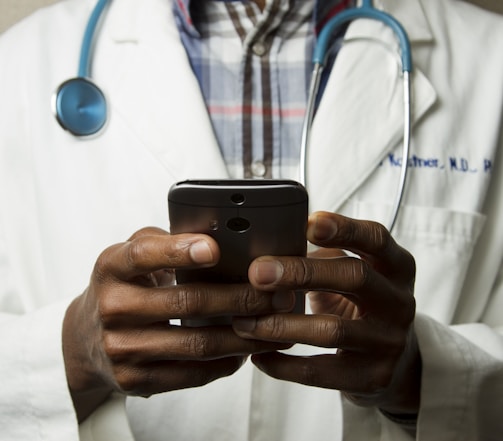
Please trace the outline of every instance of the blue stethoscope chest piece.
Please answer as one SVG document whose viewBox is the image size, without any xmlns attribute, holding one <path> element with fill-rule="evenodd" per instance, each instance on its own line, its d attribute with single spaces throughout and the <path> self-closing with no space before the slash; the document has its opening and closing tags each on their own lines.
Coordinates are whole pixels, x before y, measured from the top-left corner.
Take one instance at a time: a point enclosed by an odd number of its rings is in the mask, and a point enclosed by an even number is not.
<svg viewBox="0 0 503 441">
<path fill-rule="evenodd" d="M 77 77 L 66 81 L 60 85 L 55 95 L 53 104 L 56 117 L 61 126 L 75 136 L 90 136 L 99 132 L 105 125 L 107 118 L 107 105 L 105 97 L 101 89 L 88 79 L 81 77 Z"/>
</svg>

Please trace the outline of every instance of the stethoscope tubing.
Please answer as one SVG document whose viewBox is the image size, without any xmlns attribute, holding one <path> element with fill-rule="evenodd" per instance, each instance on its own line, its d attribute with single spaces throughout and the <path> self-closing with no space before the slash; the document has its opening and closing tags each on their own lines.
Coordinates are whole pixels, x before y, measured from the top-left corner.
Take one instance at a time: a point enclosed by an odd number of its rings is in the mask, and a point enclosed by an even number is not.
<svg viewBox="0 0 503 441">
<path fill-rule="evenodd" d="M 313 52 L 313 66 L 312 75 L 309 87 L 307 104 L 302 131 L 299 168 L 299 182 L 306 186 L 307 164 L 307 153 L 309 146 L 312 126 L 322 75 L 326 61 L 330 40 L 335 31 L 345 24 L 360 18 L 366 18 L 380 21 L 393 30 L 400 46 L 400 55 L 403 80 L 403 104 L 404 120 L 402 154 L 402 162 L 396 196 L 393 204 L 389 222 L 386 226 L 390 231 L 394 230 L 405 192 L 408 170 L 408 161 L 410 150 L 412 117 L 410 75 L 412 71 L 412 60 L 410 42 L 406 32 L 402 25 L 392 16 L 373 7 L 371 0 L 363 0 L 361 6 L 345 10 L 328 21 L 320 33 Z"/>
<path fill-rule="evenodd" d="M 399 43 L 401 55 L 402 70 L 412 72 L 412 58 L 411 54 L 410 41 L 405 30 L 399 21 L 389 14 L 374 7 L 371 0 L 363 0 L 361 6 L 347 9 L 334 16 L 327 22 L 318 35 L 312 58 L 314 64 L 320 64 L 325 65 L 331 38 L 335 31 L 345 24 L 355 20 L 365 18 L 382 22 L 393 31 Z"/>
<path fill-rule="evenodd" d="M 412 112 L 411 107 L 411 96 L 410 71 L 403 71 L 403 92 L 404 98 L 403 102 L 404 108 L 404 128 L 403 135 L 402 158 L 402 162 L 400 170 L 400 175 L 396 198 L 391 213 L 390 221 L 388 226 L 389 232 L 393 231 L 395 226 L 402 203 L 405 192 L 408 172 L 408 160 L 410 152 L 412 120 L 411 116 Z"/>
<path fill-rule="evenodd" d="M 93 44 L 93 41 L 96 34 L 96 29 L 104 10 L 111 1 L 112 0 L 99 0 L 92 12 L 87 24 L 82 42 L 78 71 L 78 77 L 85 78 L 90 78 L 91 53 Z"/>
</svg>

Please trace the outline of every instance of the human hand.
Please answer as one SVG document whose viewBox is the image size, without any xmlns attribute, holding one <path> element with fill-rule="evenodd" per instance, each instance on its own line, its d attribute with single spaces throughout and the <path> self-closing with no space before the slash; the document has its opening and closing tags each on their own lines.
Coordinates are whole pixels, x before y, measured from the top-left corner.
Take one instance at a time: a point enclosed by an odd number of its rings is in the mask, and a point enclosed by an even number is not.
<svg viewBox="0 0 503 441">
<path fill-rule="evenodd" d="M 341 390 L 348 398 L 359 405 L 376 406 L 387 412 L 397 414 L 414 414 L 418 411 L 421 367 L 421 361 L 414 331 L 415 304 L 413 293 L 415 274 L 415 261 L 409 253 L 397 245 L 385 228 L 373 222 L 352 220 L 335 214 L 320 212 L 309 217 L 308 240 L 322 248 L 317 254 L 308 258 L 280 257 L 261 257 L 250 265 L 249 280 L 257 289 L 270 291 L 290 289 L 308 289 L 313 315 L 274 314 L 260 317 L 235 318 L 233 327 L 241 337 L 277 342 L 300 343 L 339 350 L 309 357 L 298 357 L 277 352 L 253 356 L 252 360 L 264 372 L 276 378 L 314 386 Z M 342 249 L 356 253 L 360 258 L 348 257 Z"/>
<path fill-rule="evenodd" d="M 148 228 L 138 232 L 127 242 L 106 249 L 97 260 L 88 288 L 68 308 L 63 325 L 63 349 L 68 383 L 79 420 L 83 421 L 113 390 L 130 395 L 145 396 L 171 390 L 199 386 L 235 372 L 249 354 L 289 347 L 289 345 L 239 338 L 230 326 L 193 328 L 170 325 L 169 320 L 231 314 L 242 315 L 271 313 L 291 310 L 294 302 L 293 294 L 260 292 L 247 284 L 237 285 L 174 285 L 174 269 L 212 266 L 219 260 L 219 250 L 215 241 L 208 236 L 187 234 L 171 235 L 159 229 Z"/>
</svg>

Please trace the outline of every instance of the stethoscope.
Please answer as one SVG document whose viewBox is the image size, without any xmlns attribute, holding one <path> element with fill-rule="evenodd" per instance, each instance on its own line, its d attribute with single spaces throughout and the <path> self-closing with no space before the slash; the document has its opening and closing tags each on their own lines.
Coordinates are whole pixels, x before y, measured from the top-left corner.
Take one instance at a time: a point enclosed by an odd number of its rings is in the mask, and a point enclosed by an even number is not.
<svg viewBox="0 0 503 441">
<path fill-rule="evenodd" d="M 330 40 L 335 31 L 345 24 L 360 18 L 365 18 L 380 21 L 392 29 L 399 43 L 401 55 L 401 64 L 403 76 L 404 114 L 404 122 L 402 160 L 399 183 L 388 227 L 391 232 L 396 222 L 405 190 L 408 166 L 407 161 L 409 156 L 411 129 L 411 101 L 410 74 L 412 70 L 411 52 L 409 39 L 402 25 L 392 16 L 375 8 L 371 0 L 362 0 L 361 6 L 347 9 L 330 19 L 319 33 L 313 54 L 313 68 L 308 97 L 307 107 L 303 125 L 300 158 L 300 182 L 306 185 L 307 154 L 317 98 L 319 93 L 321 76 L 328 57 Z M 87 24 L 82 43 L 77 77 L 67 80 L 59 86 L 53 98 L 53 110 L 60 125 L 76 137 L 85 137 L 95 135 L 103 129 L 107 120 L 107 103 L 104 93 L 90 78 L 91 50 L 97 27 L 105 9 L 111 0 L 98 0 Z"/>
<path fill-rule="evenodd" d="M 91 51 L 98 24 L 103 13 L 110 0 L 99 0 L 92 12 L 87 24 L 82 42 L 77 77 L 65 81 L 57 89 L 52 99 L 52 108 L 57 120 L 62 127 L 76 137 L 85 137 L 95 135 L 105 127 L 107 119 L 107 103 L 104 93 L 91 79 L 90 69 L 91 65 Z"/>
<path fill-rule="evenodd" d="M 402 152 L 402 160 L 399 183 L 389 222 L 387 226 L 390 231 L 394 228 L 400 209 L 405 189 L 408 168 L 407 164 L 409 155 L 411 130 L 411 101 L 410 74 L 412 70 L 412 63 L 410 43 L 406 32 L 401 24 L 392 16 L 375 8 L 370 0 L 362 0 L 361 6 L 345 10 L 328 21 L 320 33 L 313 54 L 313 68 L 309 90 L 307 108 L 303 126 L 300 159 L 300 182 L 306 185 L 307 152 L 317 97 L 320 87 L 321 76 L 327 59 L 329 42 L 336 29 L 349 22 L 361 18 L 365 18 L 380 21 L 392 29 L 398 40 L 400 46 L 403 81 L 404 126 Z"/>
</svg>

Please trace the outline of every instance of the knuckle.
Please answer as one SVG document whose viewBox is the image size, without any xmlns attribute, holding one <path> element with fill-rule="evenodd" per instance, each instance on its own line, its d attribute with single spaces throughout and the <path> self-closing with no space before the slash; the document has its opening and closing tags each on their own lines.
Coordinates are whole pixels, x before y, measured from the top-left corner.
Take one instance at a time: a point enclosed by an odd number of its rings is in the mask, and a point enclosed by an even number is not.
<svg viewBox="0 0 503 441">
<path fill-rule="evenodd" d="M 344 272 L 342 280 L 348 280 L 348 286 L 347 291 L 360 292 L 365 289 L 368 285 L 371 274 L 371 269 L 368 264 L 364 261 L 360 259 L 351 257 L 346 260 L 347 264 L 343 270 Z"/>
<path fill-rule="evenodd" d="M 140 239 L 135 239 L 135 240 L 128 242 L 126 249 L 125 257 L 127 266 L 132 269 L 137 269 L 139 264 L 145 253 L 145 247 L 143 241 L 139 240 Z"/>
<path fill-rule="evenodd" d="M 337 316 L 332 316 L 330 322 L 324 322 L 324 323 L 320 331 L 325 336 L 327 346 L 334 348 L 339 346 L 345 339 L 345 332 L 342 319 Z"/>
<path fill-rule="evenodd" d="M 250 315 L 261 311 L 264 305 L 263 296 L 259 296 L 256 290 L 250 285 L 246 285 L 240 292 L 240 294 L 234 297 L 236 304 L 237 310 L 246 315 Z"/>
<path fill-rule="evenodd" d="M 390 234 L 388 230 L 382 224 L 375 222 L 368 222 L 366 227 L 370 230 L 368 233 L 378 255 L 386 253 L 393 244 L 395 243 Z"/>
<path fill-rule="evenodd" d="M 130 363 L 140 362 L 141 361 L 145 351 L 144 345 L 142 343 L 144 339 L 143 335 L 145 331 L 141 329 L 140 329 L 126 333 L 122 332 L 105 332 L 102 337 L 102 344 L 103 350 L 109 361 L 116 364 L 125 362 Z"/>
<path fill-rule="evenodd" d="M 287 330 L 286 327 L 286 323 L 284 319 L 279 315 L 272 315 L 262 319 L 261 323 L 261 327 L 266 334 L 269 335 L 272 340 L 281 340 L 284 336 Z"/>
<path fill-rule="evenodd" d="M 337 231 L 338 241 L 342 243 L 352 243 L 356 235 L 356 223 L 351 221 L 345 217 L 343 222 L 339 222 L 337 226 Z"/>
<path fill-rule="evenodd" d="M 413 322 L 416 314 L 416 302 L 415 298 L 411 295 L 406 297 L 408 298 L 407 299 L 403 314 L 402 315 L 404 323 L 408 326 Z"/>
<path fill-rule="evenodd" d="M 141 369 L 135 366 L 122 365 L 120 366 L 116 366 L 114 370 L 114 375 L 116 383 L 120 391 L 121 391 L 127 395 L 134 396 L 142 395 L 142 393 L 145 389 L 143 385 L 148 382 L 148 375 L 142 374 Z"/>
<path fill-rule="evenodd" d="M 363 240 L 370 242 L 378 249 L 385 249 L 389 244 L 392 239 L 390 234 L 384 225 L 377 222 L 365 220 L 349 220 L 344 222 L 339 226 L 338 235 L 344 243 L 359 243 Z"/>
<path fill-rule="evenodd" d="M 192 355 L 199 359 L 205 359 L 210 357 L 213 353 L 214 344 L 213 340 L 209 338 L 207 334 L 203 332 L 195 332 L 190 334 L 187 338 L 187 346 Z"/>
<path fill-rule="evenodd" d="M 131 241 L 144 236 L 155 235 L 163 235 L 168 234 L 163 230 L 157 227 L 147 226 L 149 227 L 144 227 L 134 233 L 129 239 L 129 241 Z"/>
<path fill-rule="evenodd" d="M 102 338 L 102 343 L 103 349 L 107 357 L 110 361 L 115 362 L 122 360 L 126 357 L 124 346 L 121 340 L 116 333 L 110 332 L 105 332 Z"/>
<path fill-rule="evenodd" d="M 295 286 L 309 287 L 312 283 L 314 276 L 314 270 L 313 266 L 309 264 L 307 259 L 299 259 L 300 265 L 296 265 L 293 268 L 293 261 L 291 264 L 292 268 L 289 268 L 289 273 L 293 274 L 294 282 Z"/>
<path fill-rule="evenodd" d="M 414 296 L 412 292 L 408 292 L 404 293 L 400 292 L 394 296 L 396 300 L 396 310 L 400 310 L 400 313 L 395 315 L 395 323 L 403 328 L 407 328 L 411 325 L 415 318 L 416 314 L 416 301 Z"/>
<path fill-rule="evenodd" d="M 102 323 L 107 323 L 110 319 L 116 315 L 115 307 L 116 309 L 116 303 L 108 296 L 104 295 L 99 297 L 98 301 L 98 305 L 99 315 Z"/>
<path fill-rule="evenodd" d="M 403 250 L 403 259 L 405 267 L 408 271 L 412 278 L 415 278 L 416 272 L 416 263 L 414 258 L 412 254 L 408 251 L 404 249 Z"/>
<path fill-rule="evenodd" d="M 398 250 L 396 254 L 397 265 L 395 270 L 395 274 L 396 278 L 408 286 L 412 295 L 413 289 L 415 283 L 416 273 L 416 262 L 412 254 L 408 251 L 400 246 L 395 244 Z"/>
<path fill-rule="evenodd" d="M 189 295 L 186 287 L 182 285 L 178 285 L 175 293 L 171 296 L 166 296 L 162 298 L 165 304 L 165 309 L 168 311 L 172 311 L 175 316 L 183 317 L 187 316 L 187 299 Z"/>
<path fill-rule="evenodd" d="M 371 270 L 367 262 L 357 259 L 358 264 L 354 266 L 354 271 L 352 275 L 353 279 L 355 285 L 357 290 L 364 289 L 368 284 L 371 274 Z"/>
<path fill-rule="evenodd" d="M 183 318 L 200 314 L 204 307 L 203 302 L 204 293 L 200 291 L 205 289 L 201 286 L 196 289 L 190 288 L 179 284 L 179 287 L 174 295 L 165 297 L 166 306 L 166 310 L 171 311 L 178 317 Z"/>
<path fill-rule="evenodd" d="M 94 266 L 93 276 L 93 280 L 99 284 L 103 284 L 107 282 L 110 278 L 111 270 L 111 260 L 112 246 L 101 253 L 97 259 Z"/>
<path fill-rule="evenodd" d="M 119 321 L 124 314 L 123 305 L 118 296 L 109 293 L 109 294 L 99 296 L 97 302 L 98 314 L 100 322 L 104 328 L 109 328 L 120 322 Z"/>
</svg>

